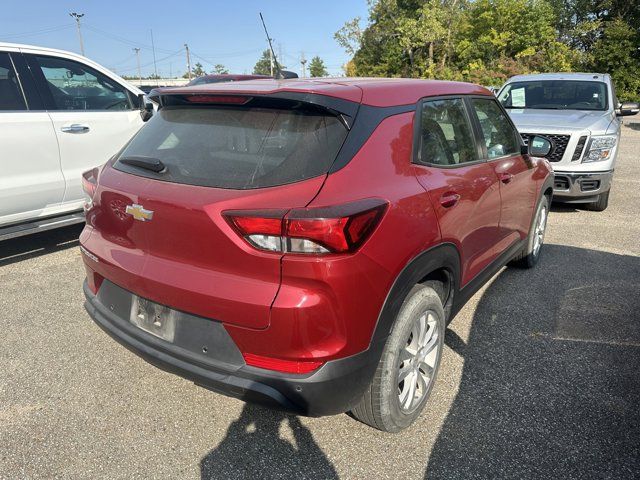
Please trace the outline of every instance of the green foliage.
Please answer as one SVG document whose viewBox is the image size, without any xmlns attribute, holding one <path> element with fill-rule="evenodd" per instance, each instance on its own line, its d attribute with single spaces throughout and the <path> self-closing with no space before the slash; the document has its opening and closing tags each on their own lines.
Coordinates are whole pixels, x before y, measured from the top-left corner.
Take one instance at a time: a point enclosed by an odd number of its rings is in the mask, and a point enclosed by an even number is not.
<svg viewBox="0 0 640 480">
<path fill-rule="evenodd" d="M 256 63 L 253 70 L 253 74 L 260 75 L 271 75 L 271 63 L 270 50 L 266 48 Z M 273 67 L 273 74 L 276 75 L 276 63 L 274 58 Z M 282 70 L 286 69 L 286 66 L 279 62 L 280 67 Z"/>
<path fill-rule="evenodd" d="M 640 44 L 640 35 L 629 26 L 622 17 L 604 22 L 601 36 L 594 44 L 591 56 L 595 71 L 610 73 L 617 90 L 617 95 L 621 101 L 628 100 L 637 101 L 640 94 L 640 60 L 637 49 Z M 633 51 L 636 55 L 629 55 Z"/>
<path fill-rule="evenodd" d="M 220 64 L 216 64 L 211 72 L 213 74 L 228 74 L 229 72 L 227 68 L 224 65 Z"/>
<path fill-rule="evenodd" d="M 362 30 L 359 17 L 347 23 L 335 34 L 336 41 L 353 57 L 346 67 L 349 75 L 434 78 L 470 81 L 487 85 L 499 85 L 512 75 L 524 73 L 565 71 L 593 71 L 611 74 L 621 99 L 637 99 L 640 94 L 640 2 L 636 0 L 370 0 L 368 25 Z"/>
<path fill-rule="evenodd" d="M 357 17 L 347 22 L 334 34 L 334 38 L 340 46 L 342 46 L 349 55 L 353 56 L 360 47 L 362 32 L 360 28 L 360 17 Z"/>
<path fill-rule="evenodd" d="M 201 76 L 206 75 L 206 71 L 204 69 L 202 64 L 198 62 L 192 68 L 191 75 L 194 79 Z M 183 78 L 189 78 L 189 74 L 188 72 L 183 75 Z"/>
<path fill-rule="evenodd" d="M 198 77 L 202 76 L 206 74 L 206 72 L 204 69 L 202 64 L 198 62 L 192 68 L 192 74 L 194 77 Z"/>
<path fill-rule="evenodd" d="M 318 56 L 314 56 L 311 60 L 309 66 L 309 72 L 311 77 L 324 77 L 328 75 L 328 72 L 325 65 L 323 60 Z"/>
<path fill-rule="evenodd" d="M 270 50 L 264 50 L 261 56 L 255 65 L 253 70 L 253 74 L 260 75 L 271 75 L 271 69 Z M 274 72 L 275 70 L 275 64 L 274 66 Z"/>
</svg>

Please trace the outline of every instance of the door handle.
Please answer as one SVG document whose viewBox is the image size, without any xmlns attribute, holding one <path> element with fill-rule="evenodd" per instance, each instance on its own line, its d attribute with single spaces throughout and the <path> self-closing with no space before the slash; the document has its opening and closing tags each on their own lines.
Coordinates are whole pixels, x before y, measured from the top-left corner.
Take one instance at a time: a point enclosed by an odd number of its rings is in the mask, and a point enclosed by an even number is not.
<svg viewBox="0 0 640 480">
<path fill-rule="evenodd" d="M 499 179 L 502 183 L 507 184 L 511 182 L 514 177 L 513 174 L 507 172 L 503 172 L 498 174 Z"/>
<path fill-rule="evenodd" d="M 449 208 L 454 206 L 457 204 L 461 197 L 462 196 L 454 192 L 445 192 L 440 198 L 440 204 L 445 208 Z"/>
<path fill-rule="evenodd" d="M 86 125 L 78 124 L 71 124 L 73 125 L 69 125 L 61 127 L 61 131 L 65 133 L 85 133 L 89 131 L 90 131 L 90 127 Z"/>
</svg>

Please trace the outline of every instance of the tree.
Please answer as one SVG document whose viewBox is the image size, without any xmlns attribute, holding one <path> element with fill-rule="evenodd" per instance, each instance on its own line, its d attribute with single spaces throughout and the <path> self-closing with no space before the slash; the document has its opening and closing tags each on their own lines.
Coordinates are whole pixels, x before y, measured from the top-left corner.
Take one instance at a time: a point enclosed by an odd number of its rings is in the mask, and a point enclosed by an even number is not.
<svg viewBox="0 0 640 480">
<path fill-rule="evenodd" d="M 363 29 L 359 18 L 350 20 L 333 36 L 352 58 L 343 67 L 350 76 L 377 76 L 435 78 L 470 81 L 487 85 L 497 85 L 513 75 L 524 73 L 565 71 L 589 71 L 610 73 L 616 85 L 620 99 L 638 99 L 640 95 L 640 0 L 369 0 L 369 18 Z"/>
<path fill-rule="evenodd" d="M 224 65 L 220 64 L 216 64 L 213 69 L 211 73 L 214 74 L 228 74 L 229 72 Z"/>
<path fill-rule="evenodd" d="M 640 35 L 627 24 L 622 17 L 604 22 L 601 36 L 595 43 L 591 52 L 592 71 L 609 72 L 616 87 L 617 96 L 620 101 L 637 101 L 640 94 L 640 60 L 637 53 L 637 49 L 640 44 Z"/>
<path fill-rule="evenodd" d="M 360 47 L 362 38 L 362 32 L 360 25 L 361 17 L 357 17 L 346 22 L 341 29 L 334 33 L 334 38 L 340 46 L 342 46 L 347 53 L 351 56 L 355 55 L 355 54 Z"/>
<path fill-rule="evenodd" d="M 309 66 L 309 72 L 311 77 L 323 77 L 328 76 L 328 72 L 325 65 L 323 60 L 318 56 L 314 56 L 311 60 Z"/>
<path fill-rule="evenodd" d="M 202 64 L 198 62 L 192 67 L 192 71 L 191 73 L 192 77 L 198 77 L 206 75 L 206 71 L 204 69 Z M 189 74 L 188 72 L 183 75 L 183 78 L 189 78 Z"/>
<path fill-rule="evenodd" d="M 271 61 L 270 50 L 266 49 L 268 50 L 264 50 L 261 56 L 255 65 L 253 71 L 254 74 L 261 75 L 271 75 Z M 275 64 L 274 66 L 274 74 L 275 72 Z"/>
</svg>

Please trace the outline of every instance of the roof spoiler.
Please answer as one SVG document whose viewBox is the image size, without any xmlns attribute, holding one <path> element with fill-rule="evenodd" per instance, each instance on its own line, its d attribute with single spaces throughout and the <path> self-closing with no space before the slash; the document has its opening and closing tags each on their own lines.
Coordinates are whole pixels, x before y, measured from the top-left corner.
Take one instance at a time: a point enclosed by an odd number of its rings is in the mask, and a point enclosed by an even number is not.
<svg viewBox="0 0 640 480">
<path fill-rule="evenodd" d="M 320 94 L 284 91 L 271 93 L 237 92 L 222 91 L 214 92 L 196 92 L 176 87 L 153 89 L 147 97 L 159 104 L 158 109 L 169 106 L 197 104 L 201 105 L 206 104 L 214 105 L 221 104 L 240 106 L 251 106 L 259 103 L 263 105 L 271 100 L 278 101 L 284 101 L 304 103 L 319 107 L 338 117 L 347 129 L 351 129 L 360 104 L 356 102 Z M 194 97 L 203 97 L 203 101 L 197 101 Z M 220 97 L 220 102 L 216 102 L 215 97 Z"/>
</svg>

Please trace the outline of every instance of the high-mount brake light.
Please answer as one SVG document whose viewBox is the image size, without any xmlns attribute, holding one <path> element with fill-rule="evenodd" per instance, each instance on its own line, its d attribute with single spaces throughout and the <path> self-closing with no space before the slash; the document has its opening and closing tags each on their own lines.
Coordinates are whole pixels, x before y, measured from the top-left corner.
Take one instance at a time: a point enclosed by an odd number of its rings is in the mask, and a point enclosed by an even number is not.
<svg viewBox="0 0 640 480">
<path fill-rule="evenodd" d="M 190 95 L 183 98 L 189 103 L 212 104 L 225 104 L 242 105 L 248 103 L 253 97 L 241 96 L 217 95 Z"/>
<path fill-rule="evenodd" d="M 349 253 L 358 249 L 370 235 L 378 224 L 388 205 L 385 201 L 378 199 L 368 199 L 347 204 L 329 207 L 298 209 L 293 209 L 287 213 L 283 210 L 243 211 L 228 211 L 223 214 L 232 227 L 251 245 L 262 250 L 283 253 L 314 254 Z"/>
</svg>

